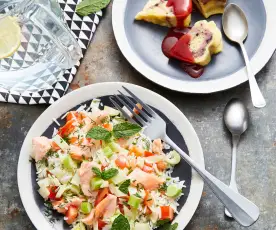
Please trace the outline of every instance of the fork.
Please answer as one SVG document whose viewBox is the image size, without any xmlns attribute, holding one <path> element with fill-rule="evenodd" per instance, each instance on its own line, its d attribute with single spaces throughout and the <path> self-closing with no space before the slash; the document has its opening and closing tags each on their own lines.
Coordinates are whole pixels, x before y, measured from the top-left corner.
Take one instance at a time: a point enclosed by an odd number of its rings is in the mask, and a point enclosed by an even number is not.
<svg viewBox="0 0 276 230">
<path fill-rule="evenodd" d="M 243 226 L 249 226 L 256 222 L 259 216 L 260 212 L 258 207 L 252 202 L 240 194 L 236 192 L 230 188 L 199 165 L 192 159 L 169 138 L 166 133 L 166 123 L 157 113 L 141 100 L 127 88 L 123 86 L 124 90 L 132 97 L 132 101 L 129 96 L 127 96 L 120 91 L 118 91 L 119 95 L 110 96 L 110 100 L 114 105 L 122 114 L 129 122 L 135 123 L 144 127 L 144 134 L 148 136 L 153 140 L 154 139 L 159 138 L 169 145 L 180 154 L 183 159 L 198 173 L 211 189 L 217 197 L 224 205 L 232 215 L 237 222 Z M 133 118 L 122 108 L 119 105 L 116 101 L 116 99 L 129 110 L 133 114 Z M 136 114 L 129 105 L 133 106 L 140 113 Z M 143 109 L 138 109 L 137 102 L 141 105 Z M 136 100 L 136 103 L 132 102 Z M 135 118 L 136 120 L 132 119 Z"/>
</svg>

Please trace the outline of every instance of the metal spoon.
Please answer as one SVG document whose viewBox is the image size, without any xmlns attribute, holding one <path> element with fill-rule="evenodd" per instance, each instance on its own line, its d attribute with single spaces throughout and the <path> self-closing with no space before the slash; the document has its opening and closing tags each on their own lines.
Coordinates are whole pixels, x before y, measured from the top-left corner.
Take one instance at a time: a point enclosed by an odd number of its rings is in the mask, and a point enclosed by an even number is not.
<svg viewBox="0 0 276 230">
<path fill-rule="evenodd" d="M 232 133 L 232 168 L 230 185 L 229 187 L 235 191 L 238 192 L 236 181 L 236 153 L 241 134 L 245 132 L 248 127 L 248 125 L 249 115 L 247 110 L 243 103 L 238 99 L 234 99 L 236 98 L 230 100 L 226 106 L 224 113 L 224 120 L 225 124 L 230 132 Z M 229 210 L 225 209 L 225 215 L 229 217 L 233 217 L 232 216 L 228 211 Z"/>
<path fill-rule="evenodd" d="M 225 9 L 225 11 L 223 15 L 222 22 L 224 32 L 226 35 L 230 40 L 239 44 L 241 48 L 245 61 L 247 67 L 247 71 L 248 75 L 251 94 L 252 102 L 255 107 L 260 108 L 265 107 L 266 103 L 264 98 L 260 90 L 250 66 L 250 62 L 245 48 L 243 42 L 247 36 L 248 34 L 248 25 L 246 17 L 244 13 L 237 5 L 233 4 L 229 4 Z"/>
</svg>

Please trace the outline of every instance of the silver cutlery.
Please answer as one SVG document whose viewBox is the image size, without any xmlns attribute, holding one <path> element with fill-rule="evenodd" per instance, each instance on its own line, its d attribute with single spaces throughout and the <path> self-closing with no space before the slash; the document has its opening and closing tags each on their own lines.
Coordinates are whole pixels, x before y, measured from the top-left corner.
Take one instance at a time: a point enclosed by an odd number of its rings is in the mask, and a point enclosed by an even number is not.
<svg viewBox="0 0 276 230">
<path fill-rule="evenodd" d="M 231 179 L 229 187 L 238 193 L 238 190 L 236 180 L 236 156 L 237 148 L 240 138 L 241 135 L 245 132 L 248 127 L 248 123 L 249 117 L 248 111 L 242 102 L 238 99 L 234 98 L 227 103 L 224 113 L 224 122 L 229 131 L 231 132 L 232 136 L 232 166 Z M 231 218 L 232 216 L 226 208 L 225 211 L 225 215 Z"/>
<path fill-rule="evenodd" d="M 261 108 L 266 106 L 266 102 L 262 94 L 258 85 L 254 74 L 251 68 L 250 63 L 247 52 L 244 45 L 244 41 L 248 35 L 248 23 L 245 15 L 243 11 L 235 4 L 229 4 L 225 9 L 222 20 L 223 29 L 225 34 L 230 40 L 239 44 L 240 46 L 246 63 L 251 95 L 252 102 L 255 107 Z"/>
<path fill-rule="evenodd" d="M 225 184 L 205 170 L 205 168 L 200 166 L 192 159 L 169 138 L 166 133 L 166 124 L 164 120 L 155 112 L 147 105 L 136 96 L 129 90 L 127 88 L 123 87 L 126 91 L 136 102 L 134 102 L 126 95 L 119 91 L 119 95 L 115 95 L 110 97 L 111 101 L 114 105 L 123 115 L 126 118 L 131 122 L 136 123 L 144 127 L 144 133 L 152 139 L 161 138 L 164 142 L 168 144 L 179 153 L 182 157 L 202 178 L 208 185 L 219 199 L 224 205 L 231 214 L 235 220 L 243 226 L 249 226 L 256 222 L 259 216 L 259 209 L 256 205 L 240 194 L 230 188 Z M 136 108 L 139 112 L 139 114 L 132 112 L 133 118 L 128 115 L 120 106 L 116 101 L 116 100 L 126 107 L 129 111 L 133 111 L 131 107 Z M 136 105 L 136 103 L 140 103 L 144 110 L 140 110 Z M 137 122 L 133 119 L 134 117 L 137 121 Z"/>
</svg>

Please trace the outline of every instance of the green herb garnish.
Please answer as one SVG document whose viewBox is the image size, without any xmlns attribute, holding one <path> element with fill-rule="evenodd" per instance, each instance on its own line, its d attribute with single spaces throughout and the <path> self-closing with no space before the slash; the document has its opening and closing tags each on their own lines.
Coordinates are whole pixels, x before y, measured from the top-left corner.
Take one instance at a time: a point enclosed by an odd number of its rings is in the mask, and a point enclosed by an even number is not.
<svg viewBox="0 0 276 230">
<path fill-rule="evenodd" d="M 89 130 L 89 131 L 86 136 L 87 137 L 92 138 L 96 140 L 105 140 L 105 141 L 110 139 L 112 135 L 109 131 L 99 126 L 96 126 Z"/>
<path fill-rule="evenodd" d="M 54 155 L 56 153 L 54 151 L 50 150 L 46 153 L 46 157 L 50 157 Z"/>
<path fill-rule="evenodd" d="M 176 230 L 178 226 L 178 223 L 174 223 L 173 225 L 168 226 L 167 230 Z"/>
<path fill-rule="evenodd" d="M 101 178 L 102 177 L 102 173 L 99 168 L 93 167 L 92 166 L 92 170 L 97 177 Z"/>
<path fill-rule="evenodd" d="M 126 217 L 121 214 L 113 221 L 112 225 L 111 230 L 130 230 L 130 225 Z"/>
<path fill-rule="evenodd" d="M 142 141 L 144 142 L 144 146 L 147 151 L 151 150 L 150 149 L 151 142 L 146 138 L 143 138 Z"/>
<path fill-rule="evenodd" d="M 76 12 L 80 15 L 82 16 L 86 16 L 92 13 L 95 13 L 100 10 L 106 7 L 110 2 L 110 0 L 84 0 L 78 4 L 76 8 Z"/>
<path fill-rule="evenodd" d="M 61 142 L 64 141 L 68 144 L 70 144 L 69 139 L 71 139 L 67 136 L 63 136 L 61 140 Z"/>
<path fill-rule="evenodd" d="M 169 220 L 171 219 L 165 219 L 163 220 L 158 220 L 156 223 L 156 225 L 157 227 L 162 226 L 171 221 Z"/>
<path fill-rule="evenodd" d="M 133 195 L 137 196 L 135 197 L 142 198 L 140 194 L 137 193 Z"/>
<path fill-rule="evenodd" d="M 164 183 L 159 187 L 158 191 L 159 189 L 159 192 L 163 191 L 167 191 L 167 187 L 168 187 L 166 183 Z"/>
<path fill-rule="evenodd" d="M 116 138 L 128 137 L 132 136 L 140 131 L 141 131 L 142 128 L 139 125 L 127 122 L 122 123 L 118 124 L 113 127 L 113 136 Z"/>
<path fill-rule="evenodd" d="M 119 171 L 117 170 L 119 169 L 114 168 L 110 168 L 110 169 L 103 171 L 101 174 L 102 179 L 107 180 L 108 180 L 117 175 Z"/>
<path fill-rule="evenodd" d="M 163 219 L 165 220 L 158 220 L 156 224 L 157 227 L 163 226 L 160 228 L 163 230 L 176 230 L 178 226 L 178 223 L 174 223 L 173 225 L 169 222 L 172 220 L 168 219 Z"/>
<path fill-rule="evenodd" d="M 125 181 L 119 186 L 119 190 L 125 194 L 128 194 L 128 188 L 130 185 L 130 179 L 129 179 Z"/>
</svg>

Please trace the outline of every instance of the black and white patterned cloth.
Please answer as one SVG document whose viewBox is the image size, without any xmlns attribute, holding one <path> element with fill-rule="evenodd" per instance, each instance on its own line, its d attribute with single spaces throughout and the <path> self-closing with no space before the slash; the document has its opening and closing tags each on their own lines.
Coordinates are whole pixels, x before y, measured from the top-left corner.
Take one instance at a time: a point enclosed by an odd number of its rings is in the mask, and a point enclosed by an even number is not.
<svg viewBox="0 0 276 230">
<path fill-rule="evenodd" d="M 0 101 L 3 102 L 25 104 L 33 105 L 34 104 L 51 104 L 60 98 L 65 94 L 77 71 L 81 61 L 81 59 L 73 68 L 65 71 L 60 69 L 56 67 L 50 67 L 46 70 L 39 73 L 39 82 L 32 85 L 32 93 L 27 91 L 22 93 L 17 92 L 13 90 L 8 90 L 0 87 Z M 91 15 L 83 17 L 79 16 L 76 12 L 76 5 L 82 0 L 58 0 L 59 3 L 64 14 L 64 17 L 69 27 L 72 31 L 74 36 L 77 40 L 81 48 L 84 56 L 87 49 L 99 23 L 102 15 L 101 11 Z M 39 85 L 40 86 L 48 83 L 43 81 L 43 79 L 52 79 L 50 78 L 57 79 L 55 83 L 44 90 L 39 89 Z M 25 65 L 29 63 L 20 63 L 20 56 L 18 59 L 13 61 L 12 67 L 15 68 L 18 64 Z M 0 63 L 3 67 L 6 63 L 1 62 Z"/>
</svg>

